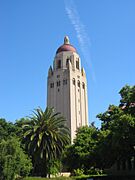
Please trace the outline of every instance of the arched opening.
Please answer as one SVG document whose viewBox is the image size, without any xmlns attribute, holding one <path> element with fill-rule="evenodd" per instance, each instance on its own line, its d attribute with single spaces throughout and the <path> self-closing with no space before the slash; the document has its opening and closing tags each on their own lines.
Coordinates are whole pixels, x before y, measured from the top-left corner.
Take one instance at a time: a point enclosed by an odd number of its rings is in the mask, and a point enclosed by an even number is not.
<svg viewBox="0 0 135 180">
<path fill-rule="evenodd" d="M 79 79 L 77 85 L 78 83 L 78 87 L 80 87 L 80 82 Z"/>
<path fill-rule="evenodd" d="M 58 60 L 57 65 L 57 69 L 60 69 L 61 67 L 61 60 Z"/>
<path fill-rule="evenodd" d="M 73 77 L 73 85 L 75 85 L 75 79 Z"/>
<path fill-rule="evenodd" d="M 76 69 L 80 70 L 79 69 L 79 57 L 76 61 Z"/>
</svg>

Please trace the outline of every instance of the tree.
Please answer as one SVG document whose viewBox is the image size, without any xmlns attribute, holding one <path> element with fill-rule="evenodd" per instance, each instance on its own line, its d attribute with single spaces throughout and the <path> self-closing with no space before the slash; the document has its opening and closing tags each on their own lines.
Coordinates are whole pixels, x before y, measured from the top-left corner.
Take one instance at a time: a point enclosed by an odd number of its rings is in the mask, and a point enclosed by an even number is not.
<svg viewBox="0 0 135 180">
<path fill-rule="evenodd" d="M 120 119 L 118 118 L 122 115 L 124 115 L 124 113 L 122 109 L 118 107 L 113 105 L 109 105 L 108 110 L 106 112 L 98 114 L 97 117 L 98 118 L 102 121 L 101 128 L 103 130 L 111 129 L 110 128 L 112 123 L 117 119 Z"/>
<path fill-rule="evenodd" d="M 101 168 L 109 168 L 117 161 L 125 161 L 132 158 L 135 154 L 135 149 L 134 151 L 135 143 L 135 118 L 128 114 L 118 114 L 114 114 L 111 116 L 116 118 L 114 119 L 112 119 L 106 129 L 105 124 L 102 125 L 103 127 L 100 132 L 102 135 L 97 145 L 96 150 L 96 154 L 98 158 L 98 166 Z M 110 117 L 109 117 L 110 119 L 112 118 Z"/>
<path fill-rule="evenodd" d="M 23 127 L 22 129 L 23 124 L 30 122 L 29 121 L 29 119 L 27 118 L 22 118 L 18 120 L 17 119 L 14 125 L 15 127 L 17 137 L 20 137 L 20 140 L 23 141 Z"/>
<path fill-rule="evenodd" d="M 135 86 L 129 86 L 127 85 L 125 86 L 121 89 L 119 93 L 121 97 L 119 106 L 111 105 L 109 107 L 107 111 L 103 113 L 98 114 L 97 116 L 102 122 L 102 127 L 100 128 L 104 129 L 108 129 L 112 122 L 116 120 L 117 118 L 118 120 L 120 116 L 125 114 L 129 114 L 134 117 L 135 117 Z"/>
<path fill-rule="evenodd" d="M 13 123 L 9 122 L 8 122 L 4 119 L 1 118 L 0 121 L 0 142 L 2 139 L 6 139 L 5 140 L 9 138 L 11 136 L 15 136 L 16 134 L 15 127 Z"/>
<path fill-rule="evenodd" d="M 135 86 L 129 86 L 127 85 L 121 89 L 119 93 L 120 93 L 121 97 L 120 104 L 119 106 L 125 111 L 123 112 L 130 114 L 135 117 Z"/>
<path fill-rule="evenodd" d="M 31 116 L 29 121 L 23 124 L 24 136 L 26 143 L 26 145 L 29 151 L 29 154 L 31 154 L 33 159 L 34 169 L 34 173 L 37 175 L 45 176 L 46 177 L 48 172 L 50 172 L 49 167 L 50 169 L 49 164 L 51 164 L 51 161 L 55 160 L 61 156 L 62 152 L 65 147 L 70 141 L 69 130 L 66 126 L 66 122 L 64 118 L 57 113 L 54 113 L 54 111 L 52 108 L 48 108 L 44 111 L 40 108 L 39 108 L 34 111 L 32 116 Z"/>
<path fill-rule="evenodd" d="M 69 170 L 73 172 L 74 169 L 84 169 L 85 173 L 90 167 L 95 166 L 95 160 L 94 153 L 98 140 L 99 134 L 99 130 L 93 125 L 88 126 L 79 128 L 77 131 L 76 138 L 74 141 L 74 144 L 68 146 L 65 152 L 63 160 L 64 164 L 66 164 L 66 165 L 68 169 Z"/>
<path fill-rule="evenodd" d="M 3 180 L 13 180 L 18 176 L 24 176 L 24 177 L 28 175 L 32 167 L 31 161 L 28 157 L 23 151 L 20 146 L 19 140 L 14 137 L 11 138 L 7 140 L 2 140 L 0 143 L 0 179 Z"/>
<path fill-rule="evenodd" d="M 119 106 L 110 105 L 107 111 L 96 116 L 102 121 L 101 131 L 104 132 L 102 133 L 107 132 L 106 136 L 103 137 L 99 142 L 96 150 L 100 160 L 100 165 L 104 168 L 109 168 L 117 161 L 124 161 L 130 159 L 134 156 L 135 156 L 135 149 L 134 151 L 135 143 L 135 103 L 134 105 L 135 99 L 135 86 L 127 86 L 127 85 L 121 89 L 120 92 L 121 98 Z"/>
</svg>

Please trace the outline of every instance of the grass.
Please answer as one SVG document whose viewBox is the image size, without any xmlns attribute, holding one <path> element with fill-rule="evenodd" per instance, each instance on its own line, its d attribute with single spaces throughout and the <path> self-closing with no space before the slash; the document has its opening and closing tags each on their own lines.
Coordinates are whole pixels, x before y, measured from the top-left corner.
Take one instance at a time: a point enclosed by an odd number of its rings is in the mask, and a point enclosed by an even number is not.
<svg viewBox="0 0 135 180">
<path fill-rule="evenodd" d="M 48 178 L 44 178 L 36 177 L 28 177 L 23 179 L 24 180 L 48 180 Z M 73 180 L 73 178 L 67 177 L 59 177 L 55 178 L 51 178 L 51 180 Z"/>
<path fill-rule="evenodd" d="M 89 178 L 103 176 L 107 176 L 105 175 L 82 175 L 84 176 L 80 176 L 76 177 L 78 176 L 74 177 L 61 177 L 51 178 L 51 180 L 78 180 L 85 179 Z M 33 177 L 28 177 L 26 178 L 22 179 L 24 180 L 50 180 L 47 178 Z"/>
</svg>

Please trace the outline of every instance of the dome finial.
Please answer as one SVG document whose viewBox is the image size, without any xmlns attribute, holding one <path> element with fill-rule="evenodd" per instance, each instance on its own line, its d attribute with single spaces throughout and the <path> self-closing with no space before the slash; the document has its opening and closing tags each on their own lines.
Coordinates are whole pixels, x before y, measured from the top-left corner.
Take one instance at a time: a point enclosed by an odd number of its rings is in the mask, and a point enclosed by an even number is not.
<svg viewBox="0 0 135 180">
<path fill-rule="evenodd" d="M 68 36 L 65 36 L 64 39 L 64 44 L 70 44 Z"/>
</svg>

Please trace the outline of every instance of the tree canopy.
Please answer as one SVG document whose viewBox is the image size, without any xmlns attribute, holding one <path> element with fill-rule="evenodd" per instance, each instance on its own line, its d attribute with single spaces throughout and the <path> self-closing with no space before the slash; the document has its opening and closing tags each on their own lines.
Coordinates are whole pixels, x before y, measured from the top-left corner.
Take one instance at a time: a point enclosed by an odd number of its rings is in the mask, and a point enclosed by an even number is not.
<svg viewBox="0 0 135 180">
<path fill-rule="evenodd" d="M 54 113 L 54 111 L 52 108 L 48 108 L 44 111 L 40 108 L 39 108 L 34 111 L 32 116 L 31 116 L 29 121 L 23 123 L 24 138 L 29 152 L 29 154 L 31 154 L 33 158 L 34 168 L 35 173 L 37 174 L 37 170 L 41 176 L 46 176 L 49 171 L 50 166 L 49 168 L 50 161 L 52 161 L 58 159 L 61 155 L 66 145 L 68 145 L 70 141 L 69 130 L 66 125 L 66 122 L 64 118 L 58 113 Z"/>
<path fill-rule="evenodd" d="M 73 145 L 69 146 L 66 151 L 64 159 L 66 162 L 69 169 L 71 170 L 79 168 L 83 168 L 86 172 L 89 168 L 96 167 L 94 168 L 105 169 L 109 168 L 118 161 L 122 161 L 130 159 L 135 156 L 135 86 L 127 86 L 127 85 L 121 89 L 119 93 L 121 97 L 120 102 L 118 106 L 113 105 L 109 105 L 108 110 L 103 113 L 98 114 L 97 116 L 101 121 L 101 127 L 102 128 L 98 129 L 92 125 L 88 127 L 83 127 L 78 129 L 76 138 Z"/>
<path fill-rule="evenodd" d="M 90 173 L 110 168 L 114 163 L 119 162 L 130 161 L 131 159 L 135 159 L 135 86 L 129 86 L 127 85 L 120 90 L 120 101 L 119 105 L 110 105 L 106 111 L 97 115 L 98 118 L 101 122 L 101 128 L 96 128 L 93 122 L 89 126 L 78 128 L 76 133 L 76 137 L 73 144 L 70 144 L 70 135 L 69 130 L 66 125 L 66 121 L 59 113 L 55 113 L 52 108 L 46 108 L 45 111 L 40 108 L 35 109 L 30 117 L 22 118 L 14 123 L 8 122 L 4 119 L 0 118 L 0 179 L 5 180 L 3 179 L 11 180 L 18 176 L 25 176 L 31 172 L 31 175 L 42 176 L 46 176 L 52 173 L 56 174 L 60 165 L 61 158 L 63 155 L 62 161 L 64 168 L 72 172 L 89 174 Z"/>
<path fill-rule="evenodd" d="M 32 168 L 32 164 L 30 160 L 26 154 L 25 154 L 23 150 L 20 146 L 20 144 L 17 138 L 13 137 L 6 140 L 2 140 L 0 143 L 0 178 L 3 180 L 13 180 L 18 176 L 27 176 Z"/>
</svg>

